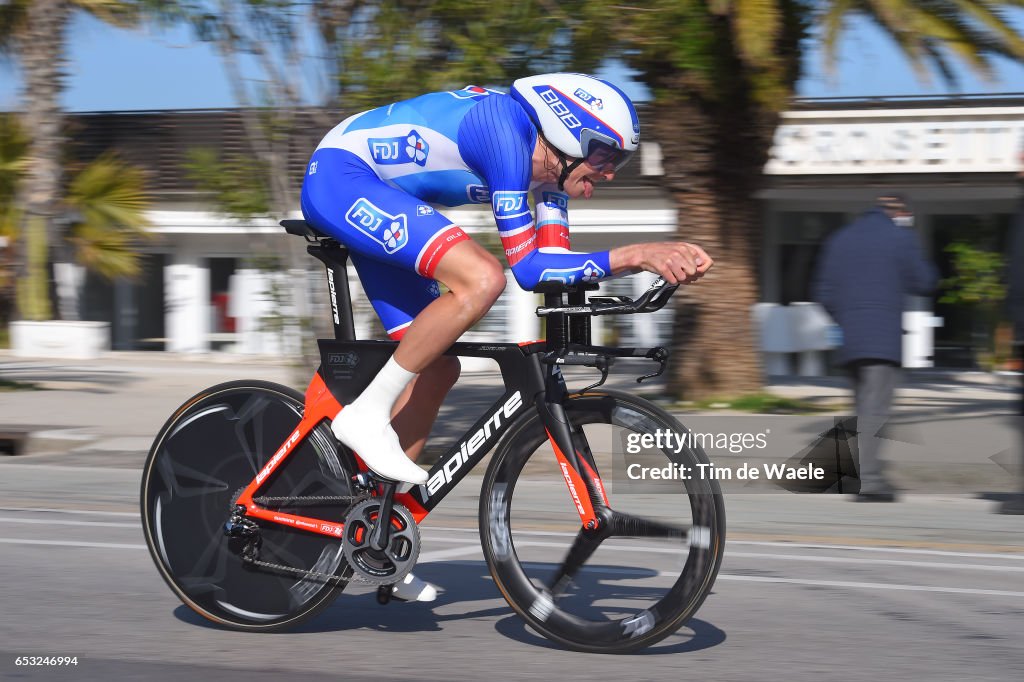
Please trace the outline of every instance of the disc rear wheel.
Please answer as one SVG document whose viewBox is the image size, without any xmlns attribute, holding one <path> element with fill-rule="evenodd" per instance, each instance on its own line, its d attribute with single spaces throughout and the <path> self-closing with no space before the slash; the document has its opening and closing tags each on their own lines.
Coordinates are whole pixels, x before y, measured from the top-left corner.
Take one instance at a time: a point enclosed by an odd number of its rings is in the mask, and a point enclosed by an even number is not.
<svg viewBox="0 0 1024 682">
<path fill-rule="evenodd" d="M 290 388 L 269 383 L 248 381 L 222 384 L 196 395 L 174 414 L 157 436 L 144 467 L 141 496 L 142 519 L 146 541 L 160 574 L 180 599 L 197 613 L 221 625 L 242 630 L 275 630 L 289 627 L 313 615 L 330 603 L 351 573 L 342 551 L 342 540 L 258 521 L 259 560 L 298 571 L 258 567 L 242 559 L 251 539 L 225 536 L 224 527 L 239 495 L 302 420 L 303 396 Z M 351 498 L 350 478 L 328 426 L 321 424 L 308 435 L 256 495 L 279 498 L 274 509 L 339 523 L 348 509 L 335 500 L 318 502 L 309 498 Z"/>
</svg>

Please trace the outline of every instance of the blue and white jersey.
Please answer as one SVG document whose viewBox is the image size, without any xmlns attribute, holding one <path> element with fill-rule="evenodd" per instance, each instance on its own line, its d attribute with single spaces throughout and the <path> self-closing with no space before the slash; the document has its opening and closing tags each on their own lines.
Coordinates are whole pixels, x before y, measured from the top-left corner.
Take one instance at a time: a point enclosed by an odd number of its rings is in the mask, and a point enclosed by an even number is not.
<svg viewBox="0 0 1024 682">
<path fill-rule="evenodd" d="M 466 122 L 467 116 L 484 97 L 512 101 L 507 95 L 472 86 L 461 91 L 432 93 L 351 116 L 329 132 L 316 149 L 331 148 L 344 149 L 356 155 L 368 165 L 381 180 L 424 201 L 449 206 L 489 202 L 487 181 L 467 163 L 460 148 L 460 130 L 465 122 L 470 129 L 479 113 Z M 532 123 L 529 130 L 516 131 L 515 140 L 532 131 Z"/>
<path fill-rule="evenodd" d="M 607 252 L 587 254 L 568 251 L 568 197 L 552 185 L 537 186 L 531 182 L 532 157 L 538 131 L 522 106 L 507 94 L 470 85 L 462 90 L 429 94 L 357 114 L 340 123 L 325 136 L 316 150 L 341 150 L 357 157 L 379 180 L 425 203 L 449 206 L 490 202 L 508 262 L 521 287 L 532 288 L 540 281 L 556 280 L 568 283 L 597 280 L 611 274 Z M 380 206 L 381 213 L 397 220 L 402 214 L 396 206 Z M 306 181 L 317 171 L 318 153 L 314 155 Z M 527 198 L 533 190 L 537 221 Z M 416 270 L 426 276 L 433 274 L 417 265 Z M 408 239 L 417 240 L 410 229 Z"/>
</svg>

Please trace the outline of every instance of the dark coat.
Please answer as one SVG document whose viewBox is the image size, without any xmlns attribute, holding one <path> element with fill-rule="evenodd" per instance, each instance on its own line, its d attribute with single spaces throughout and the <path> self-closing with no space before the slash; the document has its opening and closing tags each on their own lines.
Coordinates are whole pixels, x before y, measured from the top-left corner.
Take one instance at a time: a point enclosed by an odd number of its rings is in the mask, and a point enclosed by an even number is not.
<svg viewBox="0 0 1024 682">
<path fill-rule="evenodd" d="M 843 345 L 836 358 L 842 365 L 858 360 L 873 359 L 902 363 L 902 316 L 906 295 L 930 295 L 937 286 L 938 277 L 936 268 L 924 259 L 916 235 L 911 229 L 897 227 L 882 209 L 877 208 L 867 212 L 850 224 L 834 233 L 825 243 L 818 264 L 813 295 L 826 309 L 843 331 Z"/>
<path fill-rule="evenodd" d="M 1008 269 L 1007 309 L 1015 328 L 1015 341 L 1019 344 L 1024 343 L 1024 197 L 1019 204 L 1012 228 Z"/>
</svg>

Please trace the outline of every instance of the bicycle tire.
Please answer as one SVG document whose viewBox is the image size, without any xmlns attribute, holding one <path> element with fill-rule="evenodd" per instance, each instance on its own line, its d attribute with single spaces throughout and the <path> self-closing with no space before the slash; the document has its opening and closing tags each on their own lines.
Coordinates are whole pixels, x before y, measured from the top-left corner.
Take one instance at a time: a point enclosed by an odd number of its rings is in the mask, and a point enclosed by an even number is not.
<svg viewBox="0 0 1024 682">
<path fill-rule="evenodd" d="M 185 402 L 164 425 L 155 440 L 144 466 L 141 489 L 141 515 L 146 542 L 161 576 L 183 603 L 200 615 L 220 625 L 241 631 L 274 631 L 289 628 L 315 615 L 333 601 L 352 573 L 342 554 L 342 541 L 270 523 L 260 523 L 262 541 L 260 559 L 335 576 L 331 581 L 248 565 L 242 561 L 239 540 L 226 537 L 223 528 L 238 495 L 300 422 L 304 406 L 303 395 L 287 387 L 263 381 L 234 381 L 210 387 Z M 351 496 L 350 476 L 327 425 L 318 425 L 259 491 L 262 496 Z M 324 506 L 280 507 L 297 513 L 341 521 L 346 510 Z"/>
<path fill-rule="evenodd" d="M 599 613 L 600 618 L 592 618 L 602 595 L 596 593 L 594 603 L 573 614 L 563 607 L 564 598 L 552 598 L 543 579 L 547 567 L 541 562 L 525 562 L 520 555 L 523 547 L 555 545 L 559 533 L 541 532 L 542 542 L 525 539 L 513 526 L 516 487 L 525 466 L 539 454 L 553 461 L 553 454 L 544 451 L 548 438 L 538 415 L 529 415 L 519 420 L 497 446 L 483 481 L 479 522 L 483 552 L 492 577 L 508 603 L 532 628 L 545 637 L 576 651 L 603 653 L 629 653 L 655 644 L 678 630 L 692 617 L 710 592 L 722 560 L 725 536 L 725 511 L 718 481 L 693 480 L 675 482 L 689 502 L 691 522 L 687 541 L 678 550 L 681 556 L 685 547 L 685 562 L 675 582 L 660 597 L 645 598 L 651 592 L 636 591 L 652 604 L 638 611 L 618 605 L 613 608 L 628 615 L 618 619 Z M 621 392 L 604 390 L 569 397 L 563 404 L 570 422 L 577 430 L 589 425 L 631 429 L 642 434 L 658 429 L 671 429 L 680 434 L 687 431 L 676 419 L 650 402 Z M 700 446 L 675 453 L 664 452 L 672 461 L 690 466 L 709 461 Z M 560 472 L 542 482 L 532 481 L 531 487 L 550 485 L 551 494 L 569 498 Z M 527 515 L 542 515 L 546 524 L 551 514 L 534 499 L 527 499 Z M 567 503 L 569 522 L 580 528 L 579 517 L 570 499 Z M 614 489 L 609 494 L 610 507 L 615 509 L 617 499 Z M 621 571 L 612 577 L 628 584 L 629 571 L 624 579 Z M 598 582 L 591 589 L 600 593 L 604 587 Z M 618 570 L 598 567 L 596 574 Z M 604 483 L 616 485 L 605 472 Z M 645 502 L 651 495 L 634 498 Z M 643 568 L 637 575 L 651 575 Z M 677 549 L 668 546 L 669 556 Z M 658 571 L 654 581 L 664 575 Z"/>
</svg>

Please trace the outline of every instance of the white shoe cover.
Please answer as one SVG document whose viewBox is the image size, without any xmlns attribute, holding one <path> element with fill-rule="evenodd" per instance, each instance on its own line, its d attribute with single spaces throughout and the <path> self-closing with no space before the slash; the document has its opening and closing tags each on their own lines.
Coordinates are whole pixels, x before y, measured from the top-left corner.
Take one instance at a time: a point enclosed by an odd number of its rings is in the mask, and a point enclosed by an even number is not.
<svg viewBox="0 0 1024 682">
<path fill-rule="evenodd" d="M 336 438 L 357 453 L 367 466 L 378 475 L 388 479 L 420 485 L 425 484 L 429 478 L 427 472 L 410 460 L 401 447 L 396 433 L 387 421 L 378 420 L 361 414 L 355 406 L 343 408 L 333 421 L 331 428 Z"/>
<path fill-rule="evenodd" d="M 406 601 L 416 601 L 427 602 L 434 601 L 437 596 L 437 587 L 423 580 L 418 578 L 413 574 L 409 572 L 401 582 L 393 585 L 393 597 L 399 599 Z"/>
</svg>

